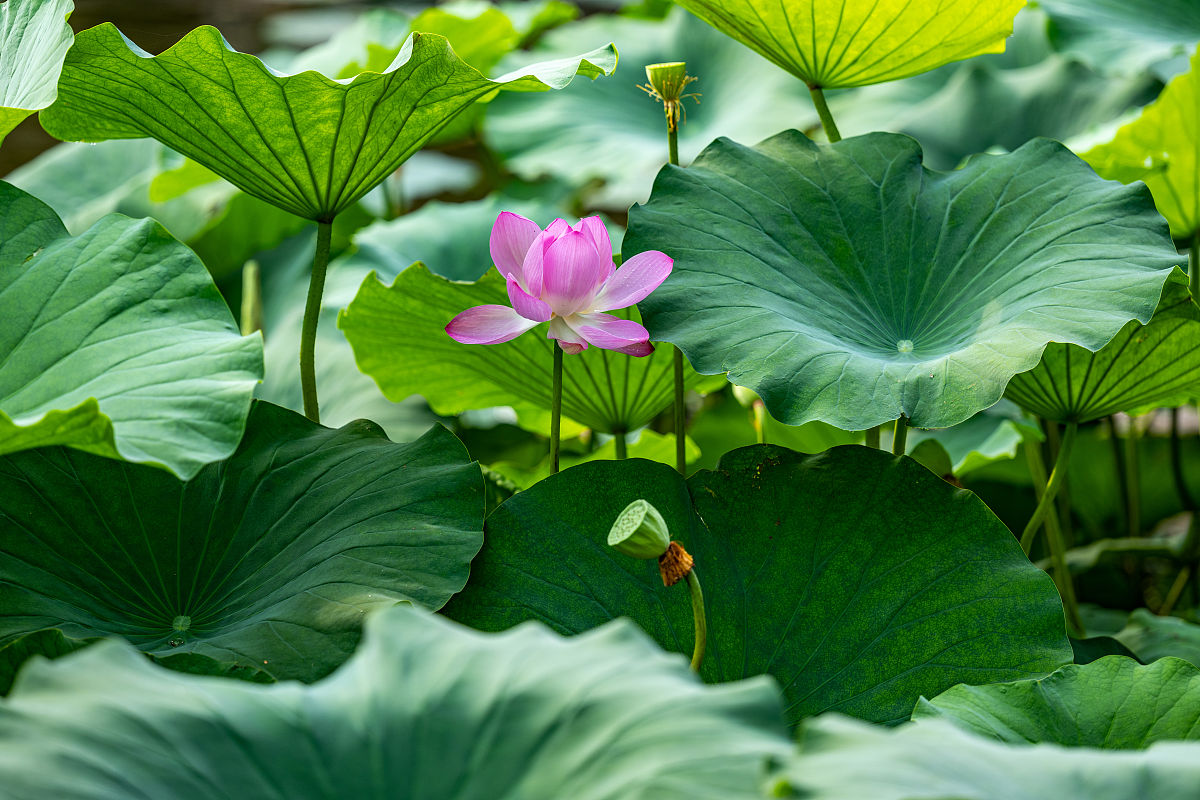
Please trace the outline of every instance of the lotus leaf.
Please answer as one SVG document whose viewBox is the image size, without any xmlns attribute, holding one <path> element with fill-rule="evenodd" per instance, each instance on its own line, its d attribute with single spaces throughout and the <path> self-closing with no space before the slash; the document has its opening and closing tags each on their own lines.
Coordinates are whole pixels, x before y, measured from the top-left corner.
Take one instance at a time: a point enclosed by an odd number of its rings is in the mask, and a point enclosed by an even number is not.
<svg viewBox="0 0 1200 800">
<path fill-rule="evenodd" d="M 66 21 L 74 7 L 71 0 L 9 0 L 0 6 L 0 144 L 17 125 L 30 115 L 54 102 L 56 95 L 56 85 L 65 55 L 72 44 L 73 33 Z"/>
</svg>

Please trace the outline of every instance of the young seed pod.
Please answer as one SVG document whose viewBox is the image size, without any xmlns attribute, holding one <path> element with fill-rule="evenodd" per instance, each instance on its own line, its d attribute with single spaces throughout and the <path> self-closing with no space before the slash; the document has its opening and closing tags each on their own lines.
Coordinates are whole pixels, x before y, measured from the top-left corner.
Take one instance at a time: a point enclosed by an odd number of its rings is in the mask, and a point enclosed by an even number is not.
<svg viewBox="0 0 1200 800">
<path fill-rule="evenodd" d="M 638 559 L 657 559 L 667 551 L 670 545 L 670 537 L 667 524 L 656 508 L 644 499 L 639 499 L 630 503 L 618 516 L 611 528 L 607 540 L 608 544 L 627 556 Z"/>
</svg>

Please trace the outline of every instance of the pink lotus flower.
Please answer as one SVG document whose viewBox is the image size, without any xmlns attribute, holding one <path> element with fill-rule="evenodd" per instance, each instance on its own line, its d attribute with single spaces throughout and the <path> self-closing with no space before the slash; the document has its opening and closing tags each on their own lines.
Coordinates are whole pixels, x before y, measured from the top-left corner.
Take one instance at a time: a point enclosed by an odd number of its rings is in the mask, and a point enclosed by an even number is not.
<svg viewBox="0 0 1200 800">
<path fill-rule="evenodd" d="M 458 342 L 470 344 L 495 344 L 508 341 L 544 322 L 549 322 L 548 338 L 556 339 L 565 354 L 577 354 L 591 345 L 636 356 L 646 356 L 653 352 L 646 329 L 638 323 L 603 312 L 625 308 L 639 302 L 664 281 L 672 269 L 673 260 L 658 250 L 634 255 L 614 271 L 611 242 L 605 227 L 598 216 L 585 218 L 573 227 L 558 218 L 542 231 L 535 222 L 509 211 L 499 214 L 490 236 L 490 252 L 497 268 L 506 280 L 511 306 L 483 305 L 461 312 L 445 327 L 448 334 Z"/>
</svg>

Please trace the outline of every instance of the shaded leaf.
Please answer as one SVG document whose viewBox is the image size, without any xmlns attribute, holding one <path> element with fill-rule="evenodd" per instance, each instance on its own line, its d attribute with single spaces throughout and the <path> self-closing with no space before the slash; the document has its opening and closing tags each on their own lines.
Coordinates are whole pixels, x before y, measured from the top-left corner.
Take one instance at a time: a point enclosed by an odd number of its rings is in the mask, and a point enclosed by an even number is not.
<svg viewBox="0 0 1200 800">
<path fill-rule="evenodd" d="M 0 709 L 0 777 L 11 800 L 69 796 L 83 800 L 261 798 L 395 797 L 410 800 L 557 800 L 756 799 L 765 761 L 788 751 L 774 688 L 765 679 L 720 687 L 703 687 L 689 672 L 683 659 L 663 653 L 627 622 L 615 622 L 599 631 L 565 640 L 534 624 L 500 635 L 483 635 L 414 609 L 396 608 L 371 615 L 361 649 L 337 673 L 310 687 L 293 683 L 263 688 L 158 670 L 126 645 L 106 641 L 66 660 L 31 665 Z"/>
<path fill-rule="evenodd" d="M 1152 661 L 1166 657 L 1176 657 L 1184 659 L 1200 668 L 1200 625 L 1176 617 L 1156 615 L 1145 609 L 1135 609 L 1130 615 L 1126 625 L 1113 636 L 1145 661 Z"/>
<path fill-rule="evenodd" d="M 1015 746 L 973 735 L 944 720 L 927 720 L 890 730 L 830 715 L 805 725 L 799 753 L 770 783 L 775 796 L 799 796 L 815 800 L 1019 800 L 1129 800 L 1133 798 L 1189 798 L 1200 779 L 1200 744 L 1189 742 L 1164 742 L 1139 752 L 1118 752 L 1044 744 Z"/>
<path fill-rule="evenodd" d="M 1056 47 L 1080 56 L 1098 68 L 1109 72 L 1140 73 L 1150 68 L 1163 79 L 1186 69 L 1187 58 L 1200 42 L 1200 7 L 1191 0 L 1038 0 L 1040 6 L 1053 18 Z"/>
<path fill-rule="evenodd" d="M 666 648 L 690 653 L 693 635 L 690 602 L 682 586 L 664 588 L 655 564 L 624 557 L 605 544 L 611 524 L 630 501 L 644 498 L 660 510 L 672 534 L 694 558 L 707 609 L 708 649 L 700 672 L 707 681 L 728 681 L 762 673 L 772 674 L 783 688 L 789 722 L 832 709 L 878 722 L 907 720 L 917 698 L 962 682 L 983 683 L 1038 675 L 1070 662 L 1060 601 L 1047 575 L 1029 564 L 1012 536 L 974 495 L 955 489 L 911 460 L 856 446 L 839 447 L 808 458 L 777 447 L 757 446 L 728 453 L 714 472 L 696 472 L 686 483 L 670 467 L 641 460 L 587 463 L 552 476 L 505 502 L 487 520 L 484 548 L 473 563 L 469 585 L 444 609 L 447 615 L 481 629 L 498 630 L 535 618 L 565 633 L 578 633 L 622 615 L 632 618 Z"/>
<path fill-rule="evenodd" d="M 241 337 L 226 305 L 200 261 L 153 220 L 135 221 L 115 214 L 102 219 L 82 235 L 71 239 L 51 209 L 30 195 L 0 182 L 0 318 L 0 454 L 49 445 L 67 445 L 110 457 L 162 465 L 188 478 L 205 464 L 229 456 L 241 438 L 253 388 L 263 371 L 261 341 L 257 336 Z"/>
<path fill-rule="evenodd" d="M 1132 318 L 1148 322 L 1170 270 L 1180 260 L 1146 191 L 1104 181 L 1058 143 L 1038 138 L 1008 156 L 976 155 L 961 169 L 942 174 L 922 168 L 920 147 L 908 137 L 881 132 L 820 146 L 791 130 L 750 148 L 719 138 L 688 170 L 667 166 L 659 173 L 650 203 L 632 208 L 624 253 L 658 249 L 675 258 L 674 271 L 659 289 L 640 304 L 652 339 L 677 343 L 700 373 L 728 372 L 730 381 L 756 390 L 776 418 L 793 425 L 816 419 L 858 431 L 906 415 L 917 428 L 953 426 L 997 402 L 1012 375 L 1034 367 L 1046 343 L 1057 340 L 1099 350 Z"/>
<path fill-rule="evenodd" d="M 453 435 L 439 426 L 411 445 L 393 445 L 374 424 L 362 421 L 336 431 L 320 427 L 291 412 L 259 402 L 252 412 L 245 439 L 232 458 L 206 467 L 185 483 L 162 471 L 62 449 L 42 449 L 0 458 L 0 523 L 7 532 L 0 558 L 0 643 L 52 626 L 70 637 L 121 636 L 155 657 L 188 654 L 266 671 L 273 677 L 312 680 L 329 672 L 353 651 L 366 610 L 408 600 L 437 609 L 465 583 L 469 562 L 481 544 L 482 480 Z"/>
<path fill-rule="evenodd" d="M 942 717 L 974 733 L 1011 744 L 1050 742 L 1066 746 L 1111 749 L 1144 749 L 1157 741 L 1200 740 L 1200 668 L 1174 657 L 1143 666 L 1134 659 L 1111 655 L 1086 665 L 1068 665 L 1043 678 L 982 686 L 956 686 L 930 700 L 921 699 L 913 714 L 913 718 Z"/>
</svg>

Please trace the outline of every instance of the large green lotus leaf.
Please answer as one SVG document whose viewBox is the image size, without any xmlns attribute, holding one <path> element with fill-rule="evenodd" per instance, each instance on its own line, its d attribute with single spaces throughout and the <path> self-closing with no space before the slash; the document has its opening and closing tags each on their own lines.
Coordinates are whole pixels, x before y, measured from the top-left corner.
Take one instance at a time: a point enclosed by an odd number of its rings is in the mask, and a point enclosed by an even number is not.
<svg viewBox="0 0 1200 800">
<path fill-rule="evenodd" d="M 550 409 L 554 341 L 538 328 L 501 345 L 463 345 L 449 338 L 444 327 L 455 315 L 472 306 L 508 303 L 504 279 L 493 269 L 475 283 L 454 282 L 435 275 L 419 262 L 400 273 L 389 287 L 372 273 L 366 277 L 352 303 L 338 316 L 338 325 L 351 345 L 359 369 L 373 378 L 388 399 L 398 402 L 416 393 L 427 398 L 436 412 L 449 415 L 469 409 L 524 403 Z M 660 347 L 650 357 L 636 358 L 594 347 L 564 360 L 562 414 L 580 424 L 603 432 L 632 431 L 646 424 L 671 404 L 673 397 L 673 356 L 670 347 Z M 688 369 L 684 386 L 694 388 L 712 383 Z M 636 308 L 615 313 L 636 319 Z"/>
<path fill-rule="evenodd" d="M 1023 442 L 1027 439 L 1042 441 L 1043 435 L 1038 425 L 1010 401 L 1003 401 L 950 428 L 933 431 L 913 430 L 908 435 L 908 452 L 912 452 L 921 442 L 933 439 L 943 448 L 950 462 L 950 472 L 960 477 L 994 463 L 1018 458 Z"/>
<path fill-rule="evenodd" d="M 1132 658 L 1109 656 L 1085 665 L 1067 665 L 1045 678 L 984 686 L 956 686 L 930 700 L 920 699 L 912 717 L 943 717 L 977 734 L 1013 744 L 1049 742 L 1066 746 L 1111 749 L 1143 749 L 1160 740 L 1200 740 L 1200 669 L 1183 659 L 1166 658 L 1144 666 Z"/>
<path fill-rule="evenodd" d="M 1065 748 L 1055 744 L 1011 745 L 972 734 L 945 720 L 924 720 L 891 730 L 832 715 L 808 723 L 801 734 L 800 751 L 772 781 L 769 790 L 777 797 L 802 797 L 808 800 L 1050 800 L 1131 800 L 1145 798 L 1180 800 L 1194 798 L 1200 777 L 1200 744 L 1193 742 L 1161 742 L 1144 751 L 1115 751 L 1086 748 Z"/>
<path fill-rule="evenodd" d="M 1170 224 L 1172 234 L 1178 238 L 1189 238 L 1200 232 L 1200 49 L 1191 59 L 1191 69 L 1170 82 L 1155 102 L 1147 106 L 1138 118 L 1119 129 L 1111 141 L 1096 146 L 1080 154 L 1102 175 L 1124 181 L 1143 180 L 1149 187 L 1159 210 Z"/>
<path fill-rule="evenodd" d="M 1039 0 L 1039 4 L 1053 19 L 1055 44 L 1060 49 L 1083 58 L 1098 68 L 1108 72 L 1139 73 L 1149 68 L 1165 79 L 1186 69 L 1187 58 L 1200 40 L 1200 6 L 1192 0 Z"/>
<path fill-rule="evenodd" d="M 951 62 L 987 53 L 1002 52 L 1013 27 L 1013 19 L 1026 0 L 947 0 L 934 4 L 915 4 L 907 0 L 877 0 L 868 4 L 852 0 L 676 0 L 680 5 L 812 86 L 830 88 L 861 86 L 912 76 Z"/>
<path fill-rule="evenodd" d="M 0 459 L 0 522 L 6 534 L 0 558 L 0 644 L 33 631 L 58 627 L 67 637 L 122 636 L 155 657 L 189 654 L 260 669 L 277 678 L 314 679 L 329 672 L 353 651 L 365 610 L 406 600 L 437 609 L 465 583 L 469 563 L 481 543 L 483 488 L 479 471 L 450 432 L 438 426 L 413 444 L 393 445 L 373 423 L 362 421 L 337 430 L 320 427 L 291 412 L 261 402 L 254 407 L 241 448 L 228 460 L 207 466 L 187 483 L 161 471 L 60 448 L 17 453 Z"/>
<path fill-rule="evenodd" d="M 681 586 L 664 589 L 655 563 L 627 558 L 605 544 L 610 526 L 627 503 L 642 497 L 658 507 L 676 540 L 694 557 L 707 608 L 708 646 L 700 674 L 708 681 L 728 681 L 762 673 L 774 675 L 784 691 L 789 722 L 830 709 L 886 723 L 907 719 L 917 698 L 962 682 L 983 683 L 1039 676 L 1071 661 L 1060 602 L 1048 577 L 1025 559 L 1011 534 L 974 495 L 955 489 L 911 460 L 857 446 L 841 446 L 812 457 L 776 447 L 754 446 L 727 453 L 715 471 L 698 471 L 686 482 L 667 466 L 640 460 L 589 463 L 557 474 L 506 501 L 488 519 L 483 550 L 473 563 L 469 584 L 444 610 L 451 617 L 484 630 L 499 630 L 535 618 L 563 632 L 581 632 L 618 616 L 630 616 L 666 648 L 691 653 L 693 632 L 688 592 Z"/>
<path fill-rule="evenodd" d="M 56 97 L 56 85 L 65 56 L 73 41 L 72 30 L 66 22 L 74 7 L 71 0 L 9 0 L 0 5 L 0 144 L 17 125 L 30 115 L 54 102 Z"/>
<path fill-rule="evenodd" d="M 578 186 L 599 179 L 604 184 L 588 189 L 587 202 L 593 207 L 625 210 L 632 202 L 643 202 L 649 196 L 653 175 L 668 158 L 667 135 L 662 105 L 637 88 L 646 82 L 643 65 L 667 61 L 686 61 L 688 73 L 700 79 L 686 90 L 701 96 L 683 101 L 686 119 L 678 131 L 679 157 L 686 165 L 718 134 L 753 142 L 783 128 L 818 121 L 805 87 L 700 21 L 678 9 L 663 22 L 599 16 L 553 31 L 543 42 L 540 56 L 567 55 L 588 42 L 612 40 L 621 45 L 621 62 L 614 80 L 581 83 L 550 97 L 502 95 L 490 104 L 484 126 L 487 143 L 505 157 L 507 167 L 530 181 L 548 174 Z"/>
<path fill-rule="evenodd" d="M 52 659 L 73 652 L 97 640 L 93 639 L 87 640 L 71 639 L 64 636 L 61 631 L 54 629 L 47 629 L 28 634 L 12 640 L 0 647 L 0 698 L 8 694 L 18 671 L 27 661 L 36 656 Z"/>
<path fill-rule="evenodd" d="M 240 336 L 231 314 L 200 260 L 155 222 L 108 215 L 79 237 L 70 237 L 53 211 L 35 198 L 0 181 L 0 336 L 0 454 L 49 445 L 67 445 L 111 457 L 162 465 L 188 478 L 205 464 L 229 456 L 242 436 L 253 389 L 263 370 L 261 338 Z"/>
<path fill-rule="evenodd" d="M 632 208 L 623 253 L 659 249 L 676 259 L 669 279 L 640 305 L 652 339 L 677 343 L 700 373 L 728 372 L 730 381 L 756 390 L 776 418 L 793 425 L 816 419 L 853 431 L 905 416 L 918 428 L 949 427 L 996 403 L 1011 376 L 1035 366 L 1046 343 L 1057 340 L 1099 350 L 1131 319 L 1148 322 L 1170 270 L 1180 260 L 1146 189 L 1106 182 L 1057 142 L 1037 138 L 1010 155 L 976 155 L 959 170 L 942 173 L 922 168 L 920 147 L 906 135 L 876 133 L 819 146 L 795 131 L 786 131 L 751 148 L 718 138 L 690 168 L 663 167 L 649 203 Z"/>
<path fill-rule="evenodd" d="M 1144 609 L 1136 609 L 1131 614 L 1125 626 L 1114 634 L 1115 638 L 1135 653 L 1145 662 L 1171 656 L 1185 659 L 1200 668 L 1200 625 L 1176 617 L 1156 615 Z"/>
<path fill-rule="evenodd" d="M 788 755 L 777 690 L 764 678 L 723 687 L 702 686 L 678 656 L 662 652 L 629 622 L 616 622 L 581 637 L 562 638 L 533 623 L 500 635 L 475 632 L 414 608 L 393 608 L 370 616 L 362 647 L 339 671 L 313 686 L 291 683 L 265 687 L 162 671 L 125 644 L 107 641 L 57 661 L 32 663 L 19 677 L 10 698 L 0 703 L 0 779 L 10 800 L 69 797 L 81 800 L 164 800 L 382 798 L 401 800 L 676 800 L 757 799 L 767 760 Z"/>
<path fill-rule="evenodd" d="M 1015 376 L 1006 388 L 1006 397 L 1041 417 L 1058 422 L 1084 423 L 1118 412 L 1130 412 L 1160 406 L 1177 406 L 1200 394 L 1200 311 L 1188 290 L 1187 276 L 1177 270 L 1164 288 L 1160 305 L 1148 325 L 1129 322 L 1111 342 L 1095 353 L 1074 345 L 1051 343 L 1043 353 L 1042 360 L 1035 369 Z"/>
<path fill-rule="evenodd" d="M 588 77 L 611 73 L 617 53 L 611 45 L 575 58 L 539 64 L 490 80 L 456 56 L 444 36 L 413 33 L 387 71 L 336 81 L 311 71 L 289 76 L 276 73 L 252 55 L 234 51 L 214 27 L 198 27 L 160 56 L 149 56 L 107 23 L 79 33 L 64 65 L 56 103 L 40 114 L 43 127 L 57 138 L 76 140 L 153 137 L 218 174 L 246 192 L 304 218 L 327 221 L 366 194 L 469 105 L 499 89 L 529 91 L 562 88 L 578 73 Z"/>
</svg>

